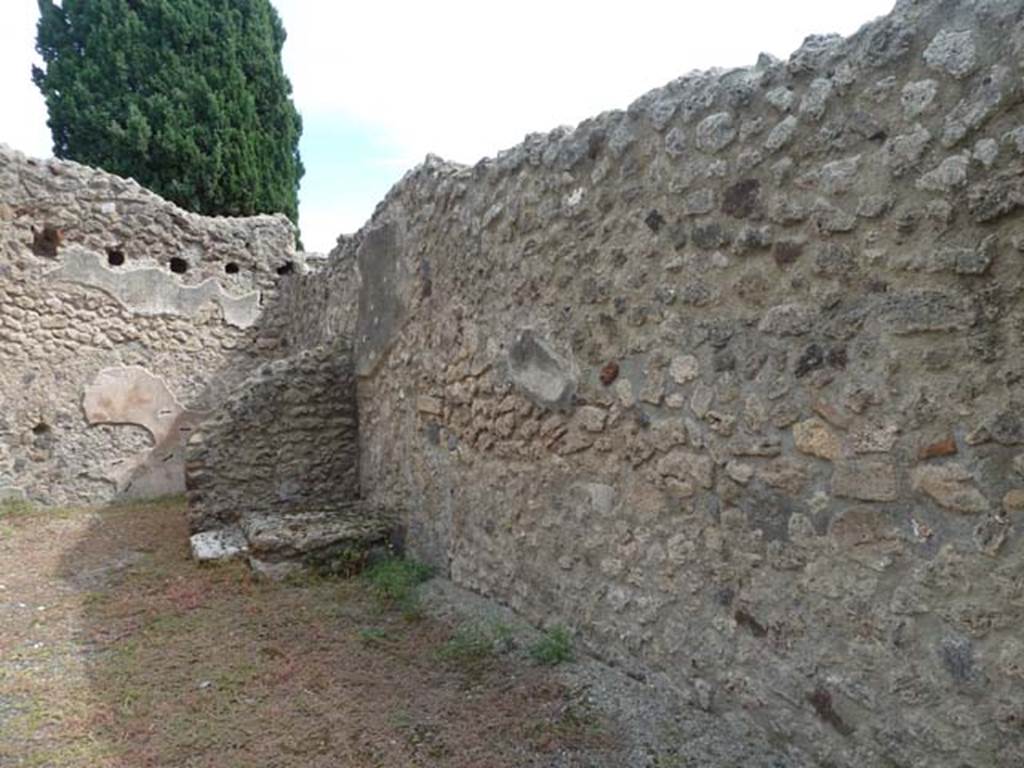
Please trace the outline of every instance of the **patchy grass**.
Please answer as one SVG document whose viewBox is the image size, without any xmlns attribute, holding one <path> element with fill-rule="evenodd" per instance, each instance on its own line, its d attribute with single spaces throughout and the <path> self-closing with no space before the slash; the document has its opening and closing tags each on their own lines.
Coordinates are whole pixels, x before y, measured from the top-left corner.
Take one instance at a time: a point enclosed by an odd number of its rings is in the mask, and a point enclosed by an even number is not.
<svg viewBox="0 0 1024 768">
<path fill-rule="evenodd" d="M 433 570 L 428 566 L 411 559 L 396 557 L 387 557 L 369 566 L 363 573 L 363 578 L 382 609 L 399 608 L 406 620 L 416 620 L 422 617 L 418 586 L 433 576 Z"/>
<path fill-rule="evenodd" d="M 290 768 L 444 766 L 618 766 L 613 724 L 591 715 L 544 667 L 519 664 L 507 653 L 511 632 L 495 622 L 456 628 L 421 614 L 417 592 L 430 570 L 409 560 L 384 560 L 356 579 L 312 578 L 282 585 L 255 581 L 241 563 L 206 569 L 189 561 L 182 502 L 171 498 L 155 504 L 120 505 L 111 509 L 4 515 L 0 547 L 0 766 L 80 768 L 225 768 L 259 766 Z M 421 620 L 407 621 L 413 608 Z"/>
<path fill-rule="evenodd" d="M 529 654 L 532 659 L 539 664 L 550 666 L 554 666 L 564 662 L 568 662 L 574 660 L 574 654 L 571 634 L 565 627 L 557 626 L 545 632 L 544 636 L 529 648 Z"/>
</svg>

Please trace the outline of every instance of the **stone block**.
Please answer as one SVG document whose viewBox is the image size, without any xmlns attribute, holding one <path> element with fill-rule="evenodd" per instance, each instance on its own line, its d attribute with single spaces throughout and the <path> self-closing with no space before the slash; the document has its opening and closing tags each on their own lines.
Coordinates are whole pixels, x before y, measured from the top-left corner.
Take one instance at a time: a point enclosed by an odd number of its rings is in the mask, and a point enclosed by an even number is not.
<svg viewBox="0 0 1024 768">
<path fill-rule="evenodd" d="M 912 474 L 912 483 L 914 490 L 926 494 L 943 507 L 954 512 L 967 515 L 979 514 L 989 510 L 989 503 L 983 494 L 975 487 L 973 477 L 967 469 L 960 464 L 949 463 L 938 465 L 923 465 L 915 468 Z"/>
<path fill-rule="evenodd" d="M 898 471 L 893 463 L 865 460 L 846 460 L 835 464 L 831 485 L 832 492 L 835 496 L 860 500 L 881 502 L 894 501 L 898 498 L 899 492 Z"/>
</svg>

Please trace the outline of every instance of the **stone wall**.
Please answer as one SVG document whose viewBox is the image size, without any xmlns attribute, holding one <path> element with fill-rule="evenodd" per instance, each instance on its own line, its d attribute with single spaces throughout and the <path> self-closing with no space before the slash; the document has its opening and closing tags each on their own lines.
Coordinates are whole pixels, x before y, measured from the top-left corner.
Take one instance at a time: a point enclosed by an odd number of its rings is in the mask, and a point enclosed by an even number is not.
<svg viewBox="0 0 1024 768">
<path fill-rule="evenodd" d="M 49 504 L 96 503 L 127 495 L 158 495 L 183 489 L 182 438 L 254 367 L 286 342 L 261 313 L 261 304 L 272 301 L 280 284 L 301 277 L 302 259 L 295 253 L 293 228 L 283 216 L 262 216 L 245 219 L 207 218 L 187 213 L 127 180 L 69 162 L 33 160 L 0 145 L 0 391 L 0 494 Z"/>
<path fill-rule="evenodd" d="M 540 623 L 568 622 L 591 650 L 642 675 L 663 675 L 704 708 L 805 751 L 809 764 L 841 766 L 1024 765 L 1024 554 L 1020 533 L 1024 499 L 1024 302 L 1024 110 L 1022 2 L 908 1 L 850 38 L 812 37 L 784 63 L 765 56 L 751 69 L 689 74 L 615 112 L 543 135 L 468 169 L 430 158 L 395 187 L 352 244 L 361 281 L 357 333 L 362 493 L 385 506 L 404 509 L 408 546 L 465 586 L 497 598 Z"/>
<path fill-rule="evenodd" d="M 358 499 L 357 444 L 358 433 L 353 365 L 349 349 L 344 344 L 304 351 L 262 365 L 230 395 L 213 418 L 204 421 L 185 446 L 190 526 L 194 533 L 238 524 L 249 513 L 284 515 L 298 511 L 339 509 Z"/>
</svg>

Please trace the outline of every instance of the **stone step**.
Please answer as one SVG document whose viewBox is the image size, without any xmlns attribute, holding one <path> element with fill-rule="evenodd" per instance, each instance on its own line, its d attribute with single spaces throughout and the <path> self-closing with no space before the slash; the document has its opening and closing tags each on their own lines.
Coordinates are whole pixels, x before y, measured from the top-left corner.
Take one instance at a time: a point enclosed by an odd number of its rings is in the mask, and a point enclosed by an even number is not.
<svg viewBox="0 0 1024 768">
<path fill-rule="evenodd" d="M 224 561 L 245 556 L 255 572 L 273 579 L 279 579 L 297 571 L 311 567 L 343 570 L 356 569 L 367 552 L 376 547 L 387 548 L 395 521 L 380 509 L 362 502 L 353 503 L 319 510 L 283 510 L 279 512 L 253 513 L 244 516 L 238 525 L 201 532 L 191 536 L 190 543 L 193 557 L 200 562 Z"/>
</svg>

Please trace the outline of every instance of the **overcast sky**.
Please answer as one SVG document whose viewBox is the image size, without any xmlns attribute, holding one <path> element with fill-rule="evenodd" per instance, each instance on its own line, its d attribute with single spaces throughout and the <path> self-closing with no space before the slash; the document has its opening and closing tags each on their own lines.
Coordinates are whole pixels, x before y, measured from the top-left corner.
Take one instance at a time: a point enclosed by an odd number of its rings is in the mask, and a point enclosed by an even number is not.
<svg viewBox="0 0 1024 768">
<path fill-rule="evenodd" d="M 809 33 L 852 33 L 864 22 L 889 11 L 895 0 L 736 0 L 595 2 L 578 0 L 518 0 L 514 3 L 443 0 L 369 0 L 352 4 L 317 0 L 274 0 L 289 35 L 283 58 L 305 126 L 301 147 L 306 173 L 300 194 L 300 221 L 307 250 L 330 250 L 338 234 L 358 229 L 391 185 L 429 152 L 468 164 L 519 142 L 528 133 L 576 123 L 606 109 L 623 108 L 641 94 L 696 68 L 752 65 L 762 50 L 785 59 Z M 47 157 L 52 152 L 43 101 L 30 80 L 37 12 L 36 0 L 1 0 L 0 45 L 0 140 L 30 154 Z"/>
</svg>

